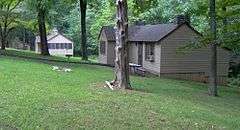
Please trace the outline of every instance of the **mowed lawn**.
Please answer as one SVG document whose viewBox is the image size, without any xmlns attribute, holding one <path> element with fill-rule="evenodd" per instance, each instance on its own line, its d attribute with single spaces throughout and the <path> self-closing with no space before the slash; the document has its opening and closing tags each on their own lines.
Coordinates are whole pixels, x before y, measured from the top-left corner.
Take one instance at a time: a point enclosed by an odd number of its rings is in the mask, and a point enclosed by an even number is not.
<svg viewBox="0 0 240 130">
<path fill-rule="evenodd" d="M 131 77 L 133 87 L 133 91 L 126 90 L 112 91 L 103 87 L 105 81 L 113 79 L 113 73 L 111 68 L 89 65 L 82 65 L 58 63 L 41 62 L 0 56 L 0 129 L 47 129 L 51 130 L 58 129 L 144 129 L 217 129 L 236 130 L 240 129 L 240 93 L 238 89 L 223 87 L 220 88 L 220 97 L 209 97 L 207 94 L 207 86 L 203 84 L 191 82 L 166 79 L 161 79 L 158 77 L 149 78 L 137 77 Z M 68 73 L 53 71 L 51 67 L 55 65 L 71 68 L 73 71 Z"/>
</svg>

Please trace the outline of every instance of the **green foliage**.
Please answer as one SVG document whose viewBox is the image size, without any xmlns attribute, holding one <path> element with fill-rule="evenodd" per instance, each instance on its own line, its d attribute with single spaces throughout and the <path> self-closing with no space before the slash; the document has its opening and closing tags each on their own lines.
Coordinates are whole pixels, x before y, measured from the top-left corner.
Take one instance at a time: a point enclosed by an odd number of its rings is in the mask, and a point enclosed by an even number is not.
<svg viewBox="0 0 240 130">
<path fill-rule="evenodd" d="M 152 24 L 173 22 L 176 15 L 181 14 L 186 14 L 191 16 L 191 24 L 195 29 L 204 34 L 205 39 L 200 40 L 206 43 L 211 40 L 211 34 L 205 32 L 209 32 L 209 23 L 206 21 L 209 21 L 208 8 L 208 0 L 128 0 L 129 24 L 131 25 L 138 21 L 143 21 L 147 24 Z M 47 25 L 48 31 L 55 26 L 61 32 L 65 34 L 72 39 L 75 43 L 75 51 L 80 51 L 80 42 L 81 38 L 80 31 L 81 28 L 80 23 L 80 9 L 79 0 L 25 0 L 21 8 L 22 16 L 25 22 L 21 22 L 21 26 L 24 26 L 32 31 L 37 34 L 38 27 L 36 23 L 36 13 L 38 9 L 44 9 L 47 13 Z M 217 42 L 222 46 L 231 50 L 237 54 L 240 54 L 240 44 L 239 40 L 240 36 L 240 26 L 239 13 L 240 9 L 239 4 L 239 0 L 217 0 L 217 9 L 218 37 Z M 116 7 L 115 1 L 111 0 L 88 0 L 87 19 L 87 31 L 88 41 L 87 41 L 89 52 L 92 54 L 98 54 L 98 37 L 102 26 L 115 26 L 115 17 Z M 224 19 L 227 19 L 227 26 L 223 25 Z M 226 6 L 226 11 L 222 10 Z"/>
<path fill-rule="evenodd" d="M 238 77 L 234 77 L 230 78 L 228 82 L 229 82 L 228 85 L 230 87 L 240 88 L 240 75 L 236 76 Z"/>
<path fill-rule="evenodd" d="M 220 20 L 225 20 L 225 24 L 221 24 L 223 25 L 221 29 L 220 27 L 220 39 L 223 46 L 231 50 L 236 54 L 240 55 L 240 12 L 239 14 L 240 8 L 240 1 L 231 0 L 229 1 L 225 1 L 223 2 L 223 6 L 226 7 L 226 11 L 222 11 L 221 18 Z"/>
<path fill-rule="evenodd" d="M 45 10 L 45 11 L 47 14 L 53 5 L 54 4 L 54 0 L 26 0 L 29 10 L 30 8 L 32 11 L 36 11 L 36 12 L 41 9 L 41 10 Z"/>
<path fill-rule="evenodd" d="M 18 24 L 19 23 L 21 22 L 20 17 L 20 10 L 19 6 L 22 1 L 23 0 L 1 0 L 0 3 L 0 30 L 1 34 L 0 36 L 7 35 L 8 35 L 11 30 L 15 28 Z"/>
<path fill-rule="evenodd" d="M 0 55 L 2 55 L 12 57 L 22 57 L 30 59 L 44 60 L 49 61 L 64 62 L 68 63 L 66 62 L 72 62 L 81 64 L 82 63 L 96 63 L 96 58 L 95 56 L 89 57 L 91 58 L 87 61 L 82 61 L 80 57 L 71 57 L 69 60 L 67 57 L 55 56 L 43 56 L 39 54 L 35 54 L 37 53 L 31 51 L 27 51 L 11 49 L 6 49 L 8 50 L 0 50 Z"/>
</svg>

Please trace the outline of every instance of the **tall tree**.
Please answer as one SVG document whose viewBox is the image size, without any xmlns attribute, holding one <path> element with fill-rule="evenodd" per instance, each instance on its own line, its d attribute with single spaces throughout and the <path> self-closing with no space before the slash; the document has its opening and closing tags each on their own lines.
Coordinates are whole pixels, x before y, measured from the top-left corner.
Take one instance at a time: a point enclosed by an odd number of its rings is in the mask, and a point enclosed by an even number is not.
<svg viewBox="0 0 240 130">
<path fill-rule="evenodd" d="M 19 15 L 18 14 L 16 11 L 16 9 L 21 2 L 23 0 L 1 0 L 0 3 L 0 29 L 1 49 L 4 50 L 5 50 L 7 42 L 7 38 L 9 34 L 14 28 L 17 24 L 17 19 Z"/>
<path fill-rule="evenodd" d="M 39 32 L 40 36 L 41 50 L 41 54 L 44 55 L 50 55 L 48 48 L 47 36 L 46 27 L 45 20 L 46 22 L 46 12 L 47 14 L 46 10 L 47 11 L 45 6 L 44 5 L 44 1 L 42 0 L 40 0 L 37 2 L 38 6 L 38 20 Z"/>
<path fill-rule="evenodd" d="M 209 95 L 213 96 L 217 96 L 218 95 L 217 86 L 217 45 L 216 41 L 217 37 L 217 31 L 216 14 L 216 1 L 214 0 L 210 0 L 209 2 L 210 12 L 209 10 L 210 20 L 210 25 L 212 37 L 212 42 L 210 45 L 211 50 L 210 59 L 210 69 L 209 86 Z"/>
<path fill-rule="evenodd" d="M 88 60 L 87 49 L 87 37 L 86 33 L 87 35 L 86 30 L 86 18 L 87 4 L 87 0 L 80 0 L 80 4 L 81 18 L 81 42 L 82 56 L 82 60 Z"/>
<path fill-rule="evenodd" d="M 30 7 L 31 10 L 36 11 L 37 14 L 38 26 L 40 38 L 41 52 L 42 55 L 50 55 L 49 53 L 47 39 L 46 22 L 47 15 L 49 11 L 52 4 L 53 4 L 53 0 L 28 0 L 27 2 L 29 7 Z"/>
<path fill-rule="evenodd" d="M 127 0 L 116 0 L 117 6 L 117 13 L 116 20 L 117 18 L 116 33 L 116 44 L 115 51 L 116 55 L 115 64 L 115 79 L 112 83 L 111 85 L 119 89 L 131 89 L 129 75 L 129 69 L 128 44 L 128 13 Z"/>
</svg>

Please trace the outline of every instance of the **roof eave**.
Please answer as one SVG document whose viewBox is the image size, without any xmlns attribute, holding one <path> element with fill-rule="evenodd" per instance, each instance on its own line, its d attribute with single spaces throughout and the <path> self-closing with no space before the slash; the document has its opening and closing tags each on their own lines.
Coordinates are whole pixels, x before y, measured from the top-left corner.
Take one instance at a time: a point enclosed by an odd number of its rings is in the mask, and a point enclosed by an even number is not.
<svg viewBox="0 0 240 130">
<path fill-rule="evenodd" d="M 165 39 L 177 30 L 184 25 L 186 25 L 197 34 L 201 36 L 203 36 L 203 35 L 192 27 L 189 23 L 185 22 L 186 23 L 183 23 L 179 25 L 174 29 L 170 32 L 160 39 L 157 41 L 160 42 Z"/>
</svg>

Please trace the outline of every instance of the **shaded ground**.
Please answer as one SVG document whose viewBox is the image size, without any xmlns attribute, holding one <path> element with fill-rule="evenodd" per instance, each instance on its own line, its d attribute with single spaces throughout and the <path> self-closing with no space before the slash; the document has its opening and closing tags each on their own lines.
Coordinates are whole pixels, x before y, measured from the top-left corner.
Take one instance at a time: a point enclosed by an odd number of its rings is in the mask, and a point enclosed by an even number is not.
<svg viewBox="0 0 240 130">
<path fill-rule="evenodd" d="M 207 85 L 184 81 L 154 78 L 131 77 L 135 91 L 112 91 L 103 87 L 104 81 L 112 79 L 113 75 L 111 68 L 88 65 L 80 65 L 48 62 L 44 63 L 28 60 L 0 56 L 0 128 L 37 129 L 77 129 L 81 128 L 92 129 L 96 128 L 103 129 L 236 129 L 240 129 L 240 92 L 236 89 L 220 87 L 220 97 L 211 97 L 207 96 Z M 71 68 L 74 71 L 69 73 L 52 71 L 52 65 L 62 66 Z"/>
</svg>

